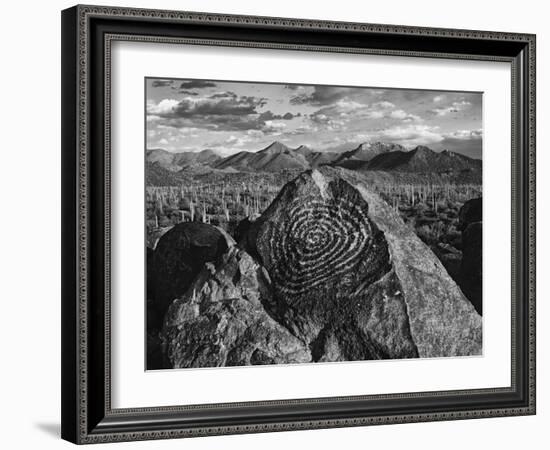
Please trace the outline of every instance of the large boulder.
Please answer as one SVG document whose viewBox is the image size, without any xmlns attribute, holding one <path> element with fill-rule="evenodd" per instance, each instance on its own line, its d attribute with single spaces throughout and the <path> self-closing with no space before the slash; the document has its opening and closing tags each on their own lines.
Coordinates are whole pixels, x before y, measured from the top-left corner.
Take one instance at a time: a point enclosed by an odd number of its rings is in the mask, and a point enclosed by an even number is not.
<svg viewBox="0 0 550 450">
<path fill-rule="evenodd" d="M 482 222 L 473 222 L 468 225 L 462 233 L 463 256 L 460 268 L 460 285 L 464 293 L 471 302 L 480 315 L 482 312 Z"/>
<path fill-rule="evenodd" d="M 396 212 L 365 185 L 360 176 L 344 170 L 324 167 L 319 170 L 305 172 L 285 186 L 269 208 L 251 225 L 247 238 L 242 240 L 247 249 L 266 269 L 272 283 L 272 296 L 266 305 L 271 315 L 303 341 L 309 343 L 314 361 L 481 355 L 481 318 L 432 252 L 401 219 Z"/>
<path fill-rule="evenodd" d="M 459 211 L 459 217 L 458 230 L 464 231 L 471 223 L 480 222 L 482 221 L 482 198 L 477 198 L 466 201 Z"/>
<path fill-rule="evenodd" d="M 151 289 L 148 285 L 148 296 L 151 295 L 150 304 L 151 316 L 160 319 L 159 328 L 166 311 L 173 300 L 185 293 L 190 285 L 206 263 L 216 261 L 228 248 L 227 237 L 217 228 L 208 224 L 196 222 L 183 222 L 175 226 L 160 237 L 153 254 L 152 258 L 148 257 L 151 262 L 147 269 L 152 271 L 152 276 L 147 278 L 152 284 Z"/>
<path fill-rule="evenodd" d="M 155 249 L 161 237 L 173 228 L 172 224 L 170 226 L 159 228 L 157 228 L 148 233 L 147 238 L 147 247 L 153 250 Z"/>
<path fill-rule="evenodd" d="M 479 314 L 482 314 L 482 198 L 477 198 L 466 201 L 459 211 L 459 223 L 458 227 L 462 232 L 462 249 L 463 253 L 458 280 L 461 288 L 466 296 L 472 303 Z"/>
<path fill-rule="evenodd" d="M 166 347 L 166 355 L 172 368 L 232 366 L 310 362 L 312 357 L 307 346 L 271 317 L 264 308 L 264 303 L 269 301 L 271 290 L 269 278 L 265 270 L 244 251 L 233 246 L 227 253 L 214 264 L 208 264 L 200 273 L 186 293 L 172 303 L 165 317 L 163 336 Z"/>
</svg>

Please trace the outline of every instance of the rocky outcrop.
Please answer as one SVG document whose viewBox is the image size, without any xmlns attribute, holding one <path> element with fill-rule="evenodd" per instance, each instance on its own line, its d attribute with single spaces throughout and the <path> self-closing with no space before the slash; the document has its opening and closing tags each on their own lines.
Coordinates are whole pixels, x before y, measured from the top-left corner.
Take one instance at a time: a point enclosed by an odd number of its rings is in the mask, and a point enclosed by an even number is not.
<svg viewBox="0 0 550 450">
<path fill-rule="evenodd" d="M 173 228 L 173 226 L 166 226 L 168 227 L 163 227 L 155 229 L 155 230 L 148 234 L 148 237 L 147 248 L 150 249 L 154 250 L 156 247 L 161 237 Z"/>
<path fill-rule="evenodd" d="M 171 366 L 175 368 L 192 367 L 206 367 L 311 362 L 311 354 L 306 345 L 273 319 L 265 310 L 264 303 L 270 303 L 271 289 L 269 277 L 263 268 L 244 251 L 233 247 L 214 264 L 207 264 L 185 294 L 173 302 L 165 318 L 163 336 L 166 346 L 166 354 Z"/>
<path fill-rule="evenodd" d="M 481 353 L 481 318 L 432 252 L 385 202 L 363 185 L 360 178 L 343 170 L 324 167 L 319 170 L 305 172 L 285 187 L 263 215 L 252 224 L 242 244 L 266 269 L 272 284 L 272 294 L 263 302 L 269 313 L 301 340 L 309 344 L 314 361 L 320 361 L 476 355 Z"/>
<path fill-rule="evenodd" d="M 478 313 L 482 314 L 482 224 L 482 197 L 465 202 L 459 212 L 459 222 L 458 227 L 462 232 L 462 258 L 460 266 L 458 278 L 461 289 L 473 305 Z"/>
<path fill-rule="evenodd" d="M 463 256 L 460 268 L 460 285 L 464 293 L 472 303 L 477 311 L 482 315 L 482 222 L 474 222 L 466 227 L 462 234 L 463 250 Z"/>
<path fill-rule="evenodd" d="M 239 247 L 226 233 L 204 224 L 180 224 L 161 238 L 153 254 L 155 300 L 162 286 L 166 307 L 161 334 L 148 336 L 150 342 L 163 350 L 161 360 L 158 354 L 148 356 L 158 365 L 177 368 L 303 363 L 308 362 L 480 355 L 482 347 L 481 318 L 435 255 L 400 218 L 398 213 L 369 188 L 358 174 L 339 168 L 323 167 L 319 170 L 307 171 L 285 185 L 278 196 L 259 218 L 244 221 L 239 228 Z M 441 246 L 441 253 L 454 254 L 451 247 Z M 176 285 L 169 283 L 179 278 L 186 281 Z M 463 231 L 466 242 L 468 231 L 476 222 Z"/>
<path fill-rule="evenodd" d="M 211 225 L 197 222 L 184 222 L 175 226 L 161 236 L 151 259 L 148 252 L 148 261 L 151 260 L 148 270 L 152 271 L 152 276 L 148 280 L 148 292 L 150 302 L 151 316 L 157 317 L 161 321 L 171 302 L 176 298 L 184 294 L 195 278 L 207 262 L 216 261 L 228 248 L 227 239 L 219 229 Z"/>
<path fill-rule="evenodd" d="M 477 222 L 482 222 L 482 198 L 477 198 L 466 201 L 459 211 L 459 220 L 458 229 L 463 231 L 471 224 Z"/>
</svg>

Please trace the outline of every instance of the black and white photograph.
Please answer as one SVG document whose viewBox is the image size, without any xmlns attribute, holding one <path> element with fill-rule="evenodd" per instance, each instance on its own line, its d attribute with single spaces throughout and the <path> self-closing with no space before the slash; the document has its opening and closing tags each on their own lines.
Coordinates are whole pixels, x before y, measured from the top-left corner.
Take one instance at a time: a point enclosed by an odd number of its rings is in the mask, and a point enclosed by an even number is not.
<svg viewBox="0 0 550 450">
<path fill-rule="evenodd" d="M 2 449 L 62 450 L 92 444 L 98 449 L 167 450 L 321 450 L 378 448 L 416 450 L 522 450 L 543 448 L 550 422 L 550 390 L 538 381 L 550 375 L 550 329 L 543 320 L 550 315 L 550 284 L 545 283 L 550 266 L 550 203 L 543 194 L 550 191 L 550 131 L 550 87 L 550 29 L 544 1 L 527 0 L 513 5 L 465 0 L 448 6 L 437 0 L 365 2 L 217 0 L 105 0 L 97 4 L 34 0 L 6 3 L 3 9 L 3 113 L 2 327 Z"/>
<path fill-rule="evenodd" d="M 146 143 L 145 154 L 146 171 L 145 215 L 147 275 L 146 286 L 146 366 L 148 370 L 418 358 L 482 356 L 482 92 L 465 92 L 190 79 L 145 78 Z"/>
</svg>

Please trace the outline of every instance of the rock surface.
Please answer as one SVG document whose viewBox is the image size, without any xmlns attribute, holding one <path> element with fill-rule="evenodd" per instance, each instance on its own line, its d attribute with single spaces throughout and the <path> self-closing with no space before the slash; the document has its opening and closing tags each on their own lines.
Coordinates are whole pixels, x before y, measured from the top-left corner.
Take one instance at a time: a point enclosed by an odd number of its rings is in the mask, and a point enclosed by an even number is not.
<svg viewBox="0 0 550 450">
<path fill-rule="evenodd" d="M 466 227 L 462 234 L 463 250 L 463 256 L 460 268 L 460 285 L 464 293 L 475 307 L 479 314 L 482 314 L 482 222 L 473 222 Z"/>
<path fill-rule="evenodd" d="M 172 226 L 168 226 L 166 227 L 162 227 L 155 230 L 149 235 L 149 238 L 147 244 L 147 248 L 150 249 L 154 250 L 156 247 L 161 237 L 165 234 L 171 229 L 174 227 Z"/>
<path fill-rule="evenodd" d="M 176 298 L 184 294 L 197 275 L 203 268 L 205 263 L 215 261 L 228 249 L 227 239 L 219 229 L 211 225 L 197 222 L 185 222 L 177 225 L 161 236 L 156 246 L 152 259 L 152 268 L 151 287 L 148 291 L 152 305 L 156 310 L 155 314 L 162 319 L 171 302 Z"/>
<path fill-rule="evenodd" d="M 459 223 L 458 227 L 462 232 L 462 246 L 463 254 L 458 277 L 460 287 L 464 293 L 472 303 L 479 314 L 482 314 L 482 198 L 477 198 L 465 202 L 459 212 Z"/>
<path fill-rule="evenodd" d="M 273 319 L 264 308 L 264 302 L 269 300 L 271 287 L 266 271 L 244 251 L 233 246 L 227 253 L 214 264 L 208 264 L 201 272 L 185 294 L 179 298 L 171 305 L 165 318 L 163 338 L 166 343 L 166 353 L 171 366 L 175 368 L 196 367 L 238 366 L 245 365 L 298 363 L 311 361 L 311 354 L 306 345 Z"/>
<path fill-rule="evenodd" d="M 319 170 L 307 171 L 285 186 L 269 208 L 251 225 L 247 238 L 240 243 L 266 268 L 272 283 L 272 296 L 263 302 L 269 313 L 311 348 L 313 360 L 321 361 L 473 355 L 481 354 L 481 319 L 434 254 L 385 202 L 363 185 L 359 177 L 347 171 L 324 167 Z"/>
<path fill-rule="evenodd" d="M 466 201 L 459 211 L 459 220 L 458 229 L 463 231 L 471 224 L 477 222 L 482 222 L 482 198 L 477 198 Z"/>
</svg>

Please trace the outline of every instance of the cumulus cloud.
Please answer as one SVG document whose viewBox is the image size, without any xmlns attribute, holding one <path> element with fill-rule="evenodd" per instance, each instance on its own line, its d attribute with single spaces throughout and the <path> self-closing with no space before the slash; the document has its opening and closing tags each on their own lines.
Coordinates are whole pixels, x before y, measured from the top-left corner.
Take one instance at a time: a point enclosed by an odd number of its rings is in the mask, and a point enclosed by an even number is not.
<svg viewBox="0 0 550 450">
<path fill-rule="evenodd" d="M 179 101 L 175 99 L 163 99 L 158 103 L 148 102 L 147 107 L 147 113 L 153 115 L 159 116 L 160 117 L 172 114 L 174 109 L 179 103 Z"/>
<path fill-rule="evenodd" d="M 474 158 L 480 158 L 482 154 L 482 147 L 483 139 L 482 141 L 483 134 L 481 129 L 467 130 L 462 129 L 443 134 L 444 139 L 440 142 L 439 147 L 442 148 L 452 149 L 453 151 L 461 153 Z"/>
<path fill-rule="evenodd" d="M 438 131 L 438 127 L 436 127 L 420 124 L 407 124 L 403 125 L 397 125 L 387 128 L 360 134 L 353 136 L 360 141 L 377 141 L 398 143 L 406 147 L 411 148 L 420 145 L 428 145 L 442 142 L 445 138 Z"/>
<path fill-rule="evenodd" d="M 438 150 L 445 148 L 450 150 L 463 149 L 470 152 L 481 148 L 482 139 L 481 124 L 481 98 L 478 94 L 395 89 L 298 85 L 266 85 L 185 79 L 173 80 L 156 79 L 149 82 L 148 87 L 165 85 L 165 89 L 150 89 L 147 105 L 148 139 L 157 146 L 162 137 L 171 143 L 166 148 L 181 151 L 185 146 L 241 150 L 257 150 L 262 145 L 275 139 L 288 142 L 295 147 L 308 142 L 314 149 L 340 148 L 347 149 L 358 141 L 382 141 L 399 143 L 409 148 L 422 144 Z"/>
<path fill-rule="evenodd" d="M 313 122 L 331 127 L 331 129 L 342 128 L 350 121 L 365 120 L 383 119 L 384 118 L 397 120 L 405 122 L 422 121 L 419 116 L 407 112 L 401 109 L 391 109 L 396 106 L 390 102 L 376 102 L 372 104 L 366 104 L 347 99 L 340 99 L 332 104 L 323 107 L 312 113 L 309 117 Z"/>
<path fill-rule="evenodd" d="M 295 113 L 287 112 L 283 114 L 276 114 L 269 110 L 260 112 L 261 108 L 266 105 L 266 99 L 261 97 L 247 96 L 241 96 L 229 91 L 216 92 L 206 96 L 186 96 L 179 100 L 171 99 L 164 99 L 157 103 L 149 102 L 147 106 L 147 121 L 161 120 L 164 126 L 173 128 L 196 127 L 216 131 L 244 131 L 252 129 L 263 130 L 269 133 L 274 133 L 283 128 L 283 121 L 289 121 L 297 117 L 301 117 L 301 113 Z"/>
<path fill-rule="evenodd" d="M 381 137 L 383 140 L 394 141 L 405 143 L 405 145 L 425 145 L 433 143 L 440 142 L 444 139 L 442 135 L 437 132 L 437 127 L 434 127 L 426 125 L 408 125 L 404 126 L 397 126 L 391 127 L 381 132 Z"/>
<path fill-rule="evenodd" d="M 464 140 L 477 140 L 482 139 L 483 134 L 481 129 L 474 130 L 458 130 L 445 134 L 445 138 L 449 139 Z"/>
<path fill-rule="evenodd" d="M 450 105 L 446 107 L 435 108 L 429 111 L 432 114 L 439 116 L 443 116 L 447 115 L 451 113 L 456 113 L 467 108 L 471 103 L 462 99 L 461 101 L 455 101 Z"/>
<path fill-rule="evenodd" d="M 397 110 L 393 110 L 386 116 L 395 119 L 399 119 L 405 121 L 419 121 L 422 119 L 417 115 L 416 115 L 408 113 L 401 109 Z"/>
<path fill-rule="evenodd" d="M 292 130 L 288 130 L 285 134 L 289 135 L 290 136 L 305 136 L 313 134 L 311 133 L 315 133 L 319 132 L 319 127 L 313 124 L 306 123 L 306 124 L 301 125 Z"/>
<path fill-rule="evenodd" d="M 358 94 L 365 93 L 364 88 L 341 87 L 323 86 L 313 86 L 313 92 L 296 95 L 289 100 L 293 104 L 310 104 L 314 106 L 318 106 L 327 105 L 337 101 L 346 97 L 350 97 Z"/>
<path fill-rule="evenodd" d="M 197 116 L 228 115 L 244 115 L 256 113 L 256 109 L 265 103 L 265 99 L 249 96 L 238 96 L 232 92 L 215 93 L 210 96 L 196 98 L 190 97 L 185 97 L 181 100 L 169 99 L 163 99 L 157 104 L 152 102 L 148 104 L 148 113 L 155 114 L 168 118 L 177 118 Z"/>
<path fill-rule="evenodd" d="M 274 120 L 266 120 L 262 131 L 267 134 L 272 134 L 274 135 L 281 134 L 284 129 L 285 129 L 287 125 L 283 122 Z"/>
<path fill-rule="evenodd" d="M 389 108 L 393 108 L 395 107 L 394 103 L 387 101 L 378 101 L 380 102 L 375 102 L 372 106 L 376 108 L 381 108 L 385 109 Z"/>
<path fill-rule="evenodd" d="M 261 130 L 248 130 L 246 133 L 246 135 L 250 137 L 251 139 L 263 137 L 264 136 L 264 132 Z"/>
</svg>

